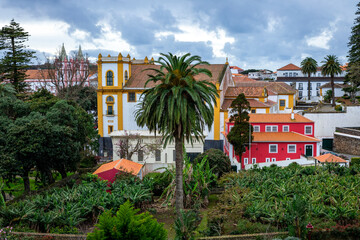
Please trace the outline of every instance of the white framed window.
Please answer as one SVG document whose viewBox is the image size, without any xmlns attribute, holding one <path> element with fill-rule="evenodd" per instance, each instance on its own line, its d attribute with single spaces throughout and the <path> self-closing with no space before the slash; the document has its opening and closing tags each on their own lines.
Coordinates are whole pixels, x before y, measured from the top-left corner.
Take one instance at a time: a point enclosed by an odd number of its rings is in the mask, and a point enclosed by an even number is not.
<svg viewBox="0 0 360 240">
<path fill-rule="evenodd" d="M 272 162 L 276 162 L 276 158 L 272 158 Z"/>
<path fill-rule="evenodd" d="M 288 148 L 287 152 L 290 153 L 296 153 L 296 144 L 288 144 Z"/>
<path fill-rule="evenodd" d="M 278 151 L 278 145 L 276 144 L 270 144 L 269 147 L 269 153 L 277 153 Z"/>
<path fill-rule="evenodd" d="M 265 132 L 266 131 L 267 132 L 271 132 L 272 128 L 272 126 L 266 126 Z"/>
<path fill-rule="evenodd" d="M 274 125 L 266 125 L 265 131 L 268 132 L 278 132 L 278 126 Z"/>
<path fill-rule="evenodd" d="M 252 164 L 256 164 L 256 158 L 252 158 Z"/>
<path fill-rule="evenodd" d="M 289 132 L 289 125 L 283 125 L 283 132 Z"/>
<path fill-rule="evenodd" d="M 305 127 L 305 135 L 312 135 L 312 126 L 310 125 L 306 126 Z"/>
<path fill-rule="evenodd" d="M 244 164 L 248 164 L 248 158 L 244 158 Z"/>
<path fill-rule="evenodd" d="M 259 125 L 255 125 L 254 127 L 253 125 L 254 132 L 260 132 L 260 126 Z"/>
<path fill-rule="evenodd" d="M 266 162 L 270 162 L 270 158 L 266 158 Z"/>
<path fill-rule="evenodd" d="M 272 126 L 272 132 L 278 132 L 278 126 Z"/>
<path fill-rule="evenodd" d="M 286 158 L 287 161 L 292 159 L 290 159 L 290 158 Z"/>
</svg>

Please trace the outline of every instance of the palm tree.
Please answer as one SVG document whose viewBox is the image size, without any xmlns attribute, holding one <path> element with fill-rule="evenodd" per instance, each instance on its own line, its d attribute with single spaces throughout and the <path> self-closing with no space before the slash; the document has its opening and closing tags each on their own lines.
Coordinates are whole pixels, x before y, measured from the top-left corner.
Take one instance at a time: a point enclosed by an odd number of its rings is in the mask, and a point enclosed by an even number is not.
<svg viewBox="0 0 360 240">
<path fill-rule="evenodd" d="M 166 54 L 161 53 L 161 57 L 155 63 L 160 64 L 160 68 L 152 68 L 146 69 L 150 74 L 145 86 L 150 82 L 157 83 L 155 87 L 145 90 L 142 95 L 142 102 L 139 103 L 138 108 L 135 113 L 136 122 L 141 127 L 145 126 L 152 132 L 159 131 L 163 136 L 163 142 L 165 147 L 169 142 L 175 141 L 176 163 L 176 189 L 175 193 L 176 203 L 176 208 L 178 215 L 183 207 L 183 149 L 185 140 L 192 143 L 194 138 L 198 141 L 203 141 L 204 137 L 203 132 L 206 126 L 210 129 L 214 119 L 214 109 L 213 104 L 216 104 L 216 98 L 219 97 L 216 87 L 213 83 L 204 80 L 200 81 L 195 81 L 195 76 L 199 74 L 205 74 L 209 77 L 213 76 L 209 70 L 198 66 L 201 64 L 210 65 L 206 62 L 202 61 L 200 56 L 193 56 L 189 53 L 179 57 L 170 53 Z"/>
<path fill-rule="evenodd" d="M 317 70 L 317 61 L 310 57 L 306 57 L 301 63 L 301 70 L 303 74 L 307 74 L 308 76 L 308 100 L 310 100 L 311 91 L 310 86 L 310 78 L 312 73 L 314 73 L 315 74 Z"/>
<path fill-rule="evenodd" d="M 324 61 L 322 61 L 323 65 L 322 66 L 322 74 L 323 76 L 330 75 L 331 79 L 332 97 L 332 104 L 333 108 L 335 106 L 334 81 L 334 76 L 337 74 L 341 74 L 342 70 L 341 69 L 341 65 L 338 59 L 335 55 L 327 55 Z"/>
</svg>

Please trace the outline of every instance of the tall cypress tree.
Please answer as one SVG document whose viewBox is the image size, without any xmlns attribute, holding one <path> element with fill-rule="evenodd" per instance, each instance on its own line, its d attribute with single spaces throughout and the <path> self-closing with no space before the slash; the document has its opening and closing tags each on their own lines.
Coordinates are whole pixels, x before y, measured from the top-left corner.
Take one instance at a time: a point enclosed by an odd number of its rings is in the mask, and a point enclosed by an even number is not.
<svg viewBox="0 0 360 240">
<path fill-rule="evenodd" d="M 0 75 L 2 80 L 8 80 L 12 83 L 14 87 L 17 92 L 24 92 L 26 85 L 24 81 L 26 76 L 25 71 L 31 61 L 34 57 L 35 52 L 27 50 L 26 49 L 27 46 L 23 43 L 28 41 L 29 34 L 17 23 L 12 19 L 9 25 L 3 26 L 0 32 L 0 50 L 3 51 L 3 55 L 0 61 Z"/>
<path fill-rule="evenodd" d="M 345 91 L 349 92 L 351 97 L 354 102 L 355 100 L 355 95 L 360 89 L 360 33 L 360 1 L 357 5 L 358 8 L 355 14 L 356 14 L 354 25 L 352 28 L 351 36 L 350 36 L 348 45 L 349 49 L 349 56 L 348 54 L 349 63 L 347 69 L 348 74 L 347 74 L 345 82 L 346 83 L 350 85 L 348 88 L 344 89 Z"/>
</svg>

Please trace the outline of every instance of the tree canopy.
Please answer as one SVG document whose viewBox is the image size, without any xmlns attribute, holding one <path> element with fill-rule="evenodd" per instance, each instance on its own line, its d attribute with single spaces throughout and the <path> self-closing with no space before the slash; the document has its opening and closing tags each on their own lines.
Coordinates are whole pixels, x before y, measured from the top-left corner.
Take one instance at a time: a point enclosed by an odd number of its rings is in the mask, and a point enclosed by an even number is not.
<svg viewBox="0 0 360 240">
<path fill-rule="evenodd" d="M 317 64 L 316 60 L 310 57 L 306 57 L 301 63 L 301 70 L 303 74 L 307 74 L 308 76 L 308 100 L 310 100 L 311 96 L 311 90 L 310 85 L 311 83 L 310 78 L 312 73 L 314 73 L 315 74 L 317 70 Z"/>
<path fill-rule="evenodd" d="M 20 24 L 11 19 L 10 25 L 3 26 L 0 32 L 0 50 L 4 51 L 4 56 L 0 60 L 0 70 L 2 80 L 6 79 L 12 83 L 14 87 L 17 92 L 24 92 L 26 85 L 24 81 L 26 76 L 25 73 L 25 69 L 28 68 L 28 65 L 34 57 L 34 51 L 26 50 L 27 45 L 23 44 L 28 40 L 29 35 L 20 25 Z"/>
<path fill-rule="evenodd" d="M 337 74 L 341 74 L 342 71 L 340 62 L 339 62 L 338 58 L 334 55 L 327 55 L 322 63 L 323 63 L 322 68 L 322 75 L 325 76 L 329 76 L 331 77 L 331 81 L 332 95 L 332 106 L 335 106 L 335 101 L 334 80 L 334 76 Z"/>
<path fill-rule="evenodd" d="M 230 122 L 234 122 L 234 125 L 227 136 L 228 140 L 233 146 L 235 152 L 239 157 L 241 164 L 242 162 L 242 154 L 247 150 L 245 149 L 250 147 L 249 143 L 252 139 L 252 135 L 253 128 L 249 122 L 249 118 L 250 104 L 243 93 L 242 93 L 232 102 L 231 106 L 231 112 L 232 116 L 230 118 Z"/>
</svg>

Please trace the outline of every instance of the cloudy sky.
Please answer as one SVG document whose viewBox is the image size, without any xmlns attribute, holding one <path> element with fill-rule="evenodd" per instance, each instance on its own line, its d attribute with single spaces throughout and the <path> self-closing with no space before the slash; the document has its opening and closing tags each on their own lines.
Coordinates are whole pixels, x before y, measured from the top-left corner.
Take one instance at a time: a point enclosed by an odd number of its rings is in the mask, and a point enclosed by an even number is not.
<svg viewBox="0 0 360 240">
<path fill-rule="evenodd" d="M 154 56 L 155 60 L 161 52 L 170 52 L 180 54 L 189 52 L 200 56 L 211 63 L 224 63 L 228 57 L 230 65 L 235 65 L 245 69 L 252 68 L 263 68 L 275 70 L 291 62 L 298 65 L 303 57 L 312 56 L 320 63 L 327 54 L 335 54 L 345 64 L 348 49 L 347 44 L 354 21 L 357 1 L 353 0 L 225 0 L 138 0 L 134 1 L 110 0 L 0 0 L 0 26 L 7 25 L 13 17 L 31 36 L 28 43 L 30 48 L 48 55 L 56 53 L 64 42 L 67 52 L 78 48 L 80 43 L 84 51 L 94 58 L 99 54 L 106 55 L 129 54 L 137 59 Z"/>
</svg>

